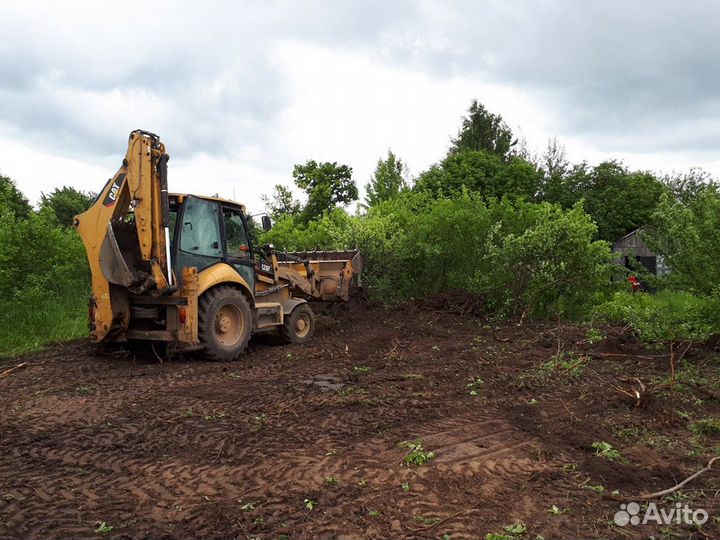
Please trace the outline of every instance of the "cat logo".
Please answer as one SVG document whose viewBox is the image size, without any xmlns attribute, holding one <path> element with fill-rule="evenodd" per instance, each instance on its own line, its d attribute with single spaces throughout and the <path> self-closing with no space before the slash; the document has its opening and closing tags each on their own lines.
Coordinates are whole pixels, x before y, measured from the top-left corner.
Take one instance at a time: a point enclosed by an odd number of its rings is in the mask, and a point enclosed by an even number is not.
<svg viewBox="0 0 720 540">
<path fill-rule="evenodd" d="M 260 266 L 261 271 L 263 272 L 272 274 L 273 273 L 271 265 L 263 262 Z"/>
<path fill-rule="evenodd" d="M 116 201 L 121 187 L 125 179 L 125 174 L 120 174 L 117 178 L 112 184 L 103 202 L 103 206 L 109 207 L 114 205 Z"/>
</svg>

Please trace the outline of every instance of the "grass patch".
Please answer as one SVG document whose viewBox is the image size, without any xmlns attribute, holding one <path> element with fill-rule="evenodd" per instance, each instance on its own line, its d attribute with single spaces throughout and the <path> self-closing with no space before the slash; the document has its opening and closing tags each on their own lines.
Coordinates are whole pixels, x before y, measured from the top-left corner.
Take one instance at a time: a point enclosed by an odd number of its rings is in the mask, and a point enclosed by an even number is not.
<svg viewBox="0 0 720 540">
<path fill-rule="evenodd" d="M 49 297 L 47 302 L 37 303 L 0 302 L 0 358 L 8 358 L 36 351 L 53 342 L 68 341 L 88 336 L 89 332 L 87 322 L 87 303 L 85 295 L 62 299 Z"/>
<path fill-rule="evenodd" d="M 688 427 L 693 434 L 697 436 L 715 436 L 720 435 L 720 421 L 713 418 L 705 418 L 692 423 Z"/>
</svg>

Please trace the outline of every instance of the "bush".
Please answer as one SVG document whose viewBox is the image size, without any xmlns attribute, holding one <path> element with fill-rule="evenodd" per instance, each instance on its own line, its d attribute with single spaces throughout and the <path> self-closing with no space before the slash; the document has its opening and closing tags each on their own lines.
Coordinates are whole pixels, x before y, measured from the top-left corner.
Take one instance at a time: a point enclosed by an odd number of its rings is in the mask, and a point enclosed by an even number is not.
<svg viewBox="0 0 720 540">
<path fill-rule="evenodd" d="M 53 340 L 74 338 L 87 334 L 87 299 L 89 292 L 89 271 L 82 242 L 75 232 L 59 228 L 54 213 L 47 211 L 29 214 L 27 219 L 17 221 L 13 212 L 0 212 L 0 299 L 0 355 L 14 354 L 38 348 L 43 344 Z"/>
<path fill-rule="evenodd" d="M 548 204 L 532 205 L 531 222 L 522 233 L 511 233 L 503 236 L 501 231 L 493 229 L 488 242 L 489 249 L 482 269 L 476 272 L 473 282 L 473 289 L 485 296 L 492 310 L 500 314 L 542 317 L 553 315 L 577 316 L 586 310 L 594 296 L 600 291 L 608 288 L 608 279 L 612 269 L 610 265 L 611 254 L 607 243 L 593 240 L 596 233 L 596 226 L 578 204 L 569 211 Z"/>
<path fill-rule="evenodd" d="M 353 216 L 337 210 L 303 227 L 291 218 L 285 218 L 264 238 L 284 250 L 360 248 L 364 261 L 363 280 L 372 297 L 380 301 L 389 302 L 456 289 L 480 292 L 486 299 L 489 312 L 502 316 L 527 315 L 538 317 L 577 314 L 597 290 L 608 285 L 610 253 L 606 242 L 593 241 L 595 227 L 580 206 L 565 211 L 555 205 L 491 199 L 486 203 L 480 195 L 465 190 L 453 198 L 435 198 L 427 193 L 410 192 L 372 207 L 365 215 Z"/>
<path fill-rule="evenodd" d="M 666 280 L 666 286 L 676 289 L 689 291 L 709 296 L 720 283 L 720 266 L 717 261 L 720 251 L 720 236 L 717 232 L 720 228 L 720 191 L 713 185 L 699 191 L 697 195 L 684 201 L 676 200 L 665 194 L 652 217 L 652 226 L 644 230 L 644 238 L 654 251 L 665 258 L 665 263 L 673 270 Z"/>
<path fill-rule="evenodd" d="M 630 324 L 641 339 L 651 342 L 705 341 L 720 330 L 720 300 L 718 296 L 704 297 L 682 292 L 662 291 L 656 294 L 617 292 L 612 299 L 599 307 L 598 313 L 610 321 L 622 321 Z"/>
</svg>

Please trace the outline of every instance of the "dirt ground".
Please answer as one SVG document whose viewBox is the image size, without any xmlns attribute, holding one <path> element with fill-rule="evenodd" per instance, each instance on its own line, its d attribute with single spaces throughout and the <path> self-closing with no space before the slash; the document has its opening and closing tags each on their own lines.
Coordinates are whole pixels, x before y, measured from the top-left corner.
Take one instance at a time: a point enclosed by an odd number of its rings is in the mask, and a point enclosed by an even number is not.
<svg viewBox="0 0 720 540">
<path fill-rule="evenodd" d="M 626 329 L 609 327 L 592 332 L 569 324 L 509 323 L 496 329 L 473 315 L 472 302 L 451 295 L 386 309 L 360 301 L 327 307 L 319 315 L 315 340 L 307 346 L 283 346 L 270 336 L 256 337 L 246 358 L 234 363 L 213 363 L 190 357 L 162 363 L 121 353 L 98 354 L 85 342 L 66 344 L 0 366 L 0 371 L 23 362 L 28 364 L 0 378 L 0 538 L 481 538 L 492 532 L 499 538 L 612 537 L 623 538 L 720 537 L 720 475 L 712 469 L 656 505 L 670 510 L 678 503 L 709 512 L 705 525 L 614 525 L 613 515 L 640 494 L 669 488 L 702 467 L 718 452 L 718 400 L 688 386 L 660 387 L 669 372 L 667 354 L 643 349 Z M 716 353 L 710 348 L 689 351 L 677 376 L 717 392 L 720 368 Z M 620 390 L 630 390 L 633 376 L 656 384 L 641 407 Z M 423 451 L 414 453 L 398 443 L 419 440 Z M 405 464 L 405 456 L 430 459 L 424 464 Z"/>
</svg>

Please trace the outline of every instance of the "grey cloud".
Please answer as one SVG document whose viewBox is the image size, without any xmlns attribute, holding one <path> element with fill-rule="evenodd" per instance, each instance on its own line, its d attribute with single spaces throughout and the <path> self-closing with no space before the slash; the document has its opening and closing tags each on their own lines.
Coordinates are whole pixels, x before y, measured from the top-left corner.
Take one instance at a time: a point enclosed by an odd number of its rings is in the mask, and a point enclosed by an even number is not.
<svg viewBox="0 0 720 540">
<path fill-rule="evenodd" d="M 409 53 L 400 49 L 395 52 L 399 62 L 409 61 L 439 76 L 472 75 L 521 88 L 555 111 L 558 121 L 557 132 L 590 137 L 599 149 L 616 151 L 697 150 L 697 144 L 717 150 L 718 127 L 701 122 L 720 110 L 720 97 L 716 90 L 720 83 L 720 62 L 715 43 L 720 24 L 720 4 L 709 1 L 687 3 L 671 1 L 612 2 L 580 2 L 565 0 L 521 3 L 494 2 L 451 4 L 455 8 L 444 22 L 425 21 L 422 29 L 405 26 L 400 30 L 410 35 L 426 34 L 448 44 L 445 48 Z M 694 124 L 705 132 L 695 133 L 687 129 L 677 129 L 678 124 Z"/>
<path fill-rule="evenodd" d="M 709 1 L 578 2 L 573 0 L 513 2 L 496 1 L 438 2 L 336 2 L 330 0 L 305 3 L 257 2 L 154 3 L 151 10 L 126 9 L 120 4 L 35 4 L 32 12 L 23 4 L 5 4 L 0 9 L 0 121 L 39 144 L 70 154 L 80 138 L 98 155 L 117 153 L 120 130 L 144 127 L 171 134 L 174 151 L 187 155 L 197 152 L 225 155 L 245 146 L 272 143 L 274 126 L 290 96 L 269 52 L 277 41 L 295 41 L 327 47 L 359 50 L 394 65 L 422 70 L 438 78 L 469 76 L 522 89 L 553 111 L 558 124 L 552 128 L 560 135 L 589 137 L 597 148 L 610 151 L 717 150 L 719 124 L 706 120 L 720 112 L 720 62 L 714 43 L 720 24 L 720 4 Z M 140 114 L 119 121 L 105 118 L 88 119 L 88 96 L 105 96 L 117 90 L 151 96 L 166 113 L 153 118 L 159 125 L 143 126 Z M 79 97 L 68 104 L 67 95 L 75 93 Z"/>
<path fill-rule="evenodd" d="M 379 1 L 359 5 L 349 4 L 341 11 L 334 2 L 326 1 L 308 5 L 277 3 L 180 3 L 156 4 L 144 14 L 132 9 L 114 12 L 103 4 L 69 4 L 66 9 L 51 4 L 39 7 L 43 17 L 31 16 L 23 6 L 0 8 L 0 30 L 12 47 L 0 47 L 0 119 L 49 149 L 72 153 L 74 140 L 85 140 L 98 155 L 117 152 L 118 130 L 142 127 L 172 134 L 174 151 L 187 155 L 196 152 L 225 155 L 245 145 L 261 143 L 271 135 L 273 125 L 288 99 L 281 75 L 268 55 L 278 40 L 294 40 L 336 47 L 361 46 L 397 17 L 410 12 L 402 3 L 389 6 Z M 101 118 L 89 122 L 83 99 L 89 94 L 101 97 L 115 91 L 145 93 L 173 112 L 153 126 L 135 126 L 135 116 L 142 123 L 141 115 L 128 114 L 127 125 L 119 126 Z M 75 91 L 78 100 L 69 104 L 60 95 Z M 92 20 L 78 17 L 86 8 Z"/>
</svg>

